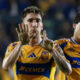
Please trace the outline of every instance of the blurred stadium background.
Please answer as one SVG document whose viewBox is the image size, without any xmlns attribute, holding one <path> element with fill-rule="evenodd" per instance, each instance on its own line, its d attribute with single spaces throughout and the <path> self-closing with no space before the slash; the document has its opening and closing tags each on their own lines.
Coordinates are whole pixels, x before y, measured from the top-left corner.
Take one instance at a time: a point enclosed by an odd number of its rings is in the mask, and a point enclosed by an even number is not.
<svg viewBox="0 0 80 80">
<path fill-rule="evenodd" d="M 21 23 L 22 19 L 21 18 L 21 13 L 25 7 L 31 6 L 32 5 L 37 6 L 43 10 L 45 14 L 43 21 L 44 23 L 44 29 L 46 29 L 48 36 L 50 39 L 54 40 L 65 37 L 66 38 L 70 38 L 73 34 L 73 27 L 72 29 L 73 23 L 72 25 L 73 21 L 73 20 L 76 14 L 79 13 L 80 13 L 80 0 L 0 0 L 0 65 L 1 67 L 2 63 L 5 52 L 6 49 L 9 44 L 10 43 L 18 40 L 17 35 L 15 29 L 17 26 L 18 28 L 18 24 Z"/>
</svg>

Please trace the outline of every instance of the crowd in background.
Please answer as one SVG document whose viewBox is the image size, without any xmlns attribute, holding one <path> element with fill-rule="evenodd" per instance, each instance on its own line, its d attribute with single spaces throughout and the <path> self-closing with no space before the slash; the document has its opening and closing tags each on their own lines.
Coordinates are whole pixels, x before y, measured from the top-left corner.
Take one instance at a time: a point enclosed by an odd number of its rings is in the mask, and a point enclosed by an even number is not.
<svg viewBox="0 0 80 80">
<path fill-rule="evenodd" d="M 18 23 L 19 25 L 22 21 L 21 14 L 24 9 L 25 8 L 32 5 L 37 6 L 43 10 L 45 14 L 45 15 L 43 19 L 44 25 L 44 29 L 46 29 L 47 33 L 49 38 L 53 40 L 59 39 L 64 37 L 66 38 L 70 38 L 73 34 L 73 20 L 77 13 L 80 13 L 80 0 L 0 0 L 0 65 L 2 64 L 3 56 L 4 58 L 5 51 L 7 47 L 10 43 L 18 40 L 17 34 L 15 28 L 18 27 Z"/>
</svg>

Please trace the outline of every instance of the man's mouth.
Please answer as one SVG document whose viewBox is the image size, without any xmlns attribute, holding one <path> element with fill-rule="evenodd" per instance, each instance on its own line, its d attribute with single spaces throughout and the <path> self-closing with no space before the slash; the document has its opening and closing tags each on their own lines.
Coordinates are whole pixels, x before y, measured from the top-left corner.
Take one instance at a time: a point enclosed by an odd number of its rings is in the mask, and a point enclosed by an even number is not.
<svg viewBox="0 0 80 80">
<path fill-rule="evenodd" d="M 32 33 L 36 33 L 38 31 L 36 30 L 32 30 Z"/>
<path fill-rule="evenodd" d="M 30 33 L 37 33 L 38 31 L 34 29 L 35 30 L 31 30 Z"/>
<path fill-rule="evenodd" d="M 30 33 L 30 38 L 36 38 L 38 34 L 38 31 L 36 30 L 31 30 Z"/>
</svg>

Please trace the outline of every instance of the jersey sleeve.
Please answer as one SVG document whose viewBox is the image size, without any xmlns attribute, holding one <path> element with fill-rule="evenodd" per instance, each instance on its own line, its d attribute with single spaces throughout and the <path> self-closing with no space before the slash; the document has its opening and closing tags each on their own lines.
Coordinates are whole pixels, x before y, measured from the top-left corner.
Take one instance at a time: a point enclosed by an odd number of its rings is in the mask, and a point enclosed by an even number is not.
<svg viewBox="0 0 80 80">
<path fill-rule="evenodd" d="M 4 59 L 8 57 L 16 46 L 17 46 L 17 42 L 13 42 L 15 43 L 11 43 L 7 48 L 7 50 L 6 50 Z"/>
</svg>

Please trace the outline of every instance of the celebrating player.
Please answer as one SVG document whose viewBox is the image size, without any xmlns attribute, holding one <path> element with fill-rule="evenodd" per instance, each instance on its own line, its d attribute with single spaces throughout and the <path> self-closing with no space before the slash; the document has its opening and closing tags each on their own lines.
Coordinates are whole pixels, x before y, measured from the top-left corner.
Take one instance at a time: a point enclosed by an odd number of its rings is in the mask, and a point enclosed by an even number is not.
<svg viewBox="0 0 80 80">
<path fill-rule="evenodd" d="M 42 37 L 44 38 L 42 40 L 41 36 L 41 32 L 43 29 L 43 21 L 42 23 L 43 12 L 39 9 L 37 7 L 31 6 L 32 7 L 25 8 L 22 15 L 23 20 L 22 24 L 19 25 L 19 29 L 20 30 L 16 29 L 18 35 L 19 41 L 17 42 L 11 43 L 7 49 L 3 63 L 3 68 L 7 70 L 7 69 L 11 69 L 13 67 L 15 78 L 15 80 L 54 80 L 55 68 L 56 67 L 55 64 L 52 53 L 54 53 L 52 50 L 53 43 L 54 42 L 50 40 L 46 37 L 45 32 L 45 30 Z M 69 63 L 61 56 L 62 57 L 56 57 L 58 61 L 58 63 L 60 62 L 62 63 L 57 65 L 59 66 L 61 70 L 67 74 L 69 74 L 71 72 L 71 68 Z M 52 52 L 51 53 L 48 51 L 52 51 Z M 66 64 L 66 68 L 65 66 Z"/>
</svg>

